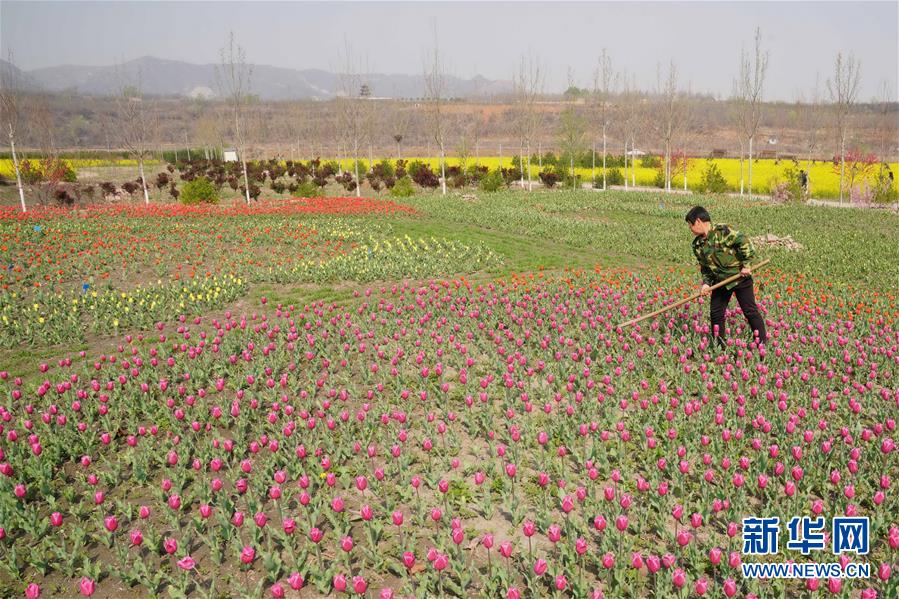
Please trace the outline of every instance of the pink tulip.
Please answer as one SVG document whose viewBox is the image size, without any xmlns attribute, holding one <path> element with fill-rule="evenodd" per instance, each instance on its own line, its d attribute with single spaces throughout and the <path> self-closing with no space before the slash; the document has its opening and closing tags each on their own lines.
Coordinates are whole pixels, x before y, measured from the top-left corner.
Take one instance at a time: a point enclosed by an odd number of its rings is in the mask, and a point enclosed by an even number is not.
<svg viewBox="0 0 899 599">
<path fill-rule="evenodd" d="M 448 564 L 448 556 L 444 555 L 445 554 L 438 553 L 433 562 L 434 567 L 436 571 L 441 571 L 447 568 Z"/>
<path fill-rule="evenodd" d="M 177 541 L 173 538 L 164 538 L 163 545 L 164 549 L 167 554 L 172 555 L 177 551 L 178 545 Z"/>
<path fill-rule="evenodd" d="M 337 574 L 333 576 L 332 582 L 334 589 L 338 592 L 344 592 L 347 587 L 347 581 L 345 575 L 341 574 Z"/>
<path fill-rule="evenodd" d="M 244 546 L 241 552 L 240 557 L 243 564 L 249 565 L 254 561 L 255 557 L 255 549 L 250 546 Z"/>
<path fill-rule="evenodd" d="M 362 576 L 354 576 L 352 580 L 353 585 L 353 589 L 355 593 L 361 595 L 365 593 L 367 589 L 367 584 L 365 580 Z"/>
<path fill-rule="evenodd" d="M 303 578 L 299 572 L 294 571 L 290 575 L 287 580 L 289 585 L 293 590 L 298 591 L 302 589 L 305 582 Z"/>
<path fill-rule="evenodd" d="M 523 534 L 527 537 L 531 537 L 535 534 L 536 530 L 536 525 L 533 521 L 525 520 L 522 526 Z"/>
<path fill-rule="evenodd" d="M 115 516 L 107 516 L 104 520 L 104 525 L 107 531 L 111 532 L 115 532 L 118 527 L 118 522 Z"/>
<path fill-rule="evenodd" d="M 39 599 L 41 594 L 41 587 L 36 583 L 31 583 L 26 587 L 25 594 L 26 599 Z"/>
<path fill-rule="evenodd" d="M 672 576 L 672 581 L 674 585 L 677 589 L 681 589 L 686 583 L 686 575 L 682 569 L 676 569 Z"/>
<path fill-rule="evenodd" d="M 96 589 L 96 583 L 91 579 L 87 577 L 83 577 L 79 584 L 79 590 L 81 594 L 86 597 L 92 596 Z"/>
<path fill-rule="evenodd" d="M 553 524 L 548 527 L 547 536 L 551 542 L 556 543 L 561 539 L 561 529 L 557 524 Z"/>
<path fill-rule="evenodd" d="M 183 558 L 176 563 L 182 569 L 187 571 L 191 570 L 195 567 L 196 563 L 194 559 L 188 555 Z"/>
</svg>

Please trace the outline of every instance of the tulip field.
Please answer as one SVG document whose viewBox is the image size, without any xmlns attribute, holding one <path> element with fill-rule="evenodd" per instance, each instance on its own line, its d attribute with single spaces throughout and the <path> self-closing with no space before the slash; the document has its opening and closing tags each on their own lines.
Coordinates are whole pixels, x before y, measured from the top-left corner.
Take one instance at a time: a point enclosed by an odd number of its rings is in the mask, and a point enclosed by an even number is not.
<svg viewBox="0 0 899 599">
<path fill-rule="evenodd" d="M 708 340 L 708 303 L 703 299 L 626 329 L 619 324 L 693 293 L 700 282 L 683 216 L 697 199 L 625 192 L 504 191 L 475 198 L 426 194 L 398 200 L 315 198 L 232 206 L 102 206 L 73 209 L 0 210 L 0 596 L 5 597 L 697 597 L 899 597 L 899 216 L 893 213 L 700 197 L 714 217 L 751 235 L 791 235 L 802 250 L 756 247 L 772 264 L 753 276 L 770 341 L 757 348 L 735 301 L 727 312 L 728 346 L 719 351 Z M 741 563 L 789 561 L 870 565 L 870 577 L 761 580 L 743 577 Z M 776 556 L 743 554 L 743 517 L 780 517 L 782 538 Z M 844 516 L 870 519 L 870 549 L 864 554 L 830 552 L 829 522 Z M 827 519 L 827 548 L 809 555 L 787 547 L 787 521 L 805 516 Z"/>
</svg>

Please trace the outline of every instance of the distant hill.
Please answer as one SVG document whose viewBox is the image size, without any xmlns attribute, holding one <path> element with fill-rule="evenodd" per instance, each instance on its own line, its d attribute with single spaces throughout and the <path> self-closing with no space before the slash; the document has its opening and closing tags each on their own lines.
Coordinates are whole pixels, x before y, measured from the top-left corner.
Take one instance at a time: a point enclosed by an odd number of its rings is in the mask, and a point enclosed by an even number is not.
<svg viewBox="0 0 899 599">
<path fill-rule="evenodd" d="M 0 60 L 0 72 L 6 70 L 18 76 L 23 87 L 53 92 L 66 91 L 90 95 L 111 95 L 117 93 L 124 83 L 135 83 L 139 72 L 143 92 L 148 95 L 194 97 L 198 96 L 215 97 L 218 93 L 214 64 L 201 65 L 149 57 L 144 57 L 115 66 L 94 66 L 64 65 L 22 71 Z M 300 70 L 262 65 L 252 65 L 252 92 L 264 100 L 329 99 L 339 95 L 339 75 L 316 69 Z M 402 98 L 417 98 L 425 95 L 423 75 L 408 75 L 375 73 L 366 78 L 373 95 L 379 97 Z M 506 81 L 493 81 L 477 76 L 470 79 L 447 77 L 447 96 L 462 97 L 507 93 L 511 91 L 511 83 Z"/>
</svg>

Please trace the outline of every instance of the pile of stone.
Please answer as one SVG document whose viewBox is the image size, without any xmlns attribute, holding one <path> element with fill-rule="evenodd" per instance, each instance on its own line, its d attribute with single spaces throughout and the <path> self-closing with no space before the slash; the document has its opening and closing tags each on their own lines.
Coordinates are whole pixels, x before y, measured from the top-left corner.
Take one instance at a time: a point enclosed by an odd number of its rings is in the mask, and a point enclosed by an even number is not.
<svg viewBox="0 0 899 599">
<path fill-rule="evenodd" d="M 797 242 L 790 236 L 779 237 L 773 234 L 765 234 L 767 235 L 756 236 L 751 238 L 752 243 L 758 248 L 782 249 L 788 251 L 800 251 L 804 249 L 804 246 Z"/>
</svg>

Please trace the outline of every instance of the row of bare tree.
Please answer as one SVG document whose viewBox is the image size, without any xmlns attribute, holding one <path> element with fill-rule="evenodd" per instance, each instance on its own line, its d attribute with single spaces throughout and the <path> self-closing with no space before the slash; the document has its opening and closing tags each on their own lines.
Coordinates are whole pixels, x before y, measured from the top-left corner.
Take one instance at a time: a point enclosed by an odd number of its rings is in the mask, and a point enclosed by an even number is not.
<svg viewBox="0 0 899 599">
<path fill-rule="evenodd" d="M 753 195 L 753 168 L 762 122 L 779 109 L 763 100 L 769 57 L 762 45 L 761 30 L 756 30 L 753 47 L 741 53 L 727 114 L 715 124 L 701 98 L 680 83 L 676 62 L 657 68 L 656 86 L 649 94 L 637 89 L 634 72 L 616 71 L 610 54 L 603 48 L 592 77 L 592 88 L 565 102 L 552 101 L 544 88 L 547 71 L 532 52 L 522 56 L 513 76 L 513 92 L 501 112 L 482 104 L 463 111 L 446 97 L 447 67 L 440 49 L 435 26 L 433 47 L 427 52 L 423 64 L 426 96 L 416 105 L 374 99 L 362 61 L 347 41 L 341 54 L 340 93 L 336 101 L 314 105 L 296 102 L 285 117 L 282 103 L 261 103 L 252 94 L 252 69 L 232 31 L 221 51 L 216 76 L 222 102 L 206 103 L 180 127 L 186 145 L 200 143 L 207 158 L 213 147 L 234 146 L 242 167 L 245 189 L 249 189 L 246 161 L 276 139 L 288 137 L 292 153 L 306 147 L 310 156 L 331 154 L 334 140 L 338 159 L 352 159 L 354 180 L 361 181 L 359 158 L 367 147 L 369 169 L 374 162 L 374 147 L 383 147 L 384 128 L 388 128 L 398 158 L 402 155 L 402 143 L 413 132 L 426 135 L 427 155 L 432 155 L 432 142 L 438 156 L 443 194 L 446 190 L 446 158 L 451 139 L 457 156 L 464 162 L 474 155 L 477 161 L 487 134 L 495 138 L 498 130 L 515 141 L 505 148 L 524 157 L 520 186 L 533 189 L 532 154 L 541 154 L 548 129 L 574 169 L 574 155 L 592 145 L 595 171 L 598 156 L 602 170 L 602 186 L 606 188 L 606 163 L 611 141 L 618 142 L 613 153 L 625 156 L 625 185 L 636 183 L 633 159 L 639 154 L 638 143 L 658 146 L 663 157 L 665 189 L 672 190 L 672 153 L 684 154 L 717 126 L 736 131 L 741 165 L 740 191 Z M 832 75 L 826 82 L 826 98 L 817 85 L 791 108 L 791 123 L 807 162 L 820 150 L 825 121 L 829 121 L 842 173 L 853 117 L 857 118 L 860 65 L 856 59 L 837 54 Z M 112 112 L 99 116 L 108 148 L 111 130 L 116 144 L 137 160 L 145 201 L 149 201 L 143 163 L 160 147 L 160 119 L 183 108 L 183 103 L 144 96 L 139 75 L 137 81 L 123 81 Z M 15 81 L 4 80 L 0 86 L 2 122 L 7 131 L 23 211 L 26 207 L 16 148 L 24 94 Z M 39 138 L 43 156 L 59 152 L 54 139 L 54 120 L 46 97 L 29 96 L 31 139 Z M 897 139 L 889 110 L 895 110 L 888 85 L 883 84 L 879 130 L 881 157 Z M 569 89 L 577 90 L 569 74 Z"/>
</svg>

